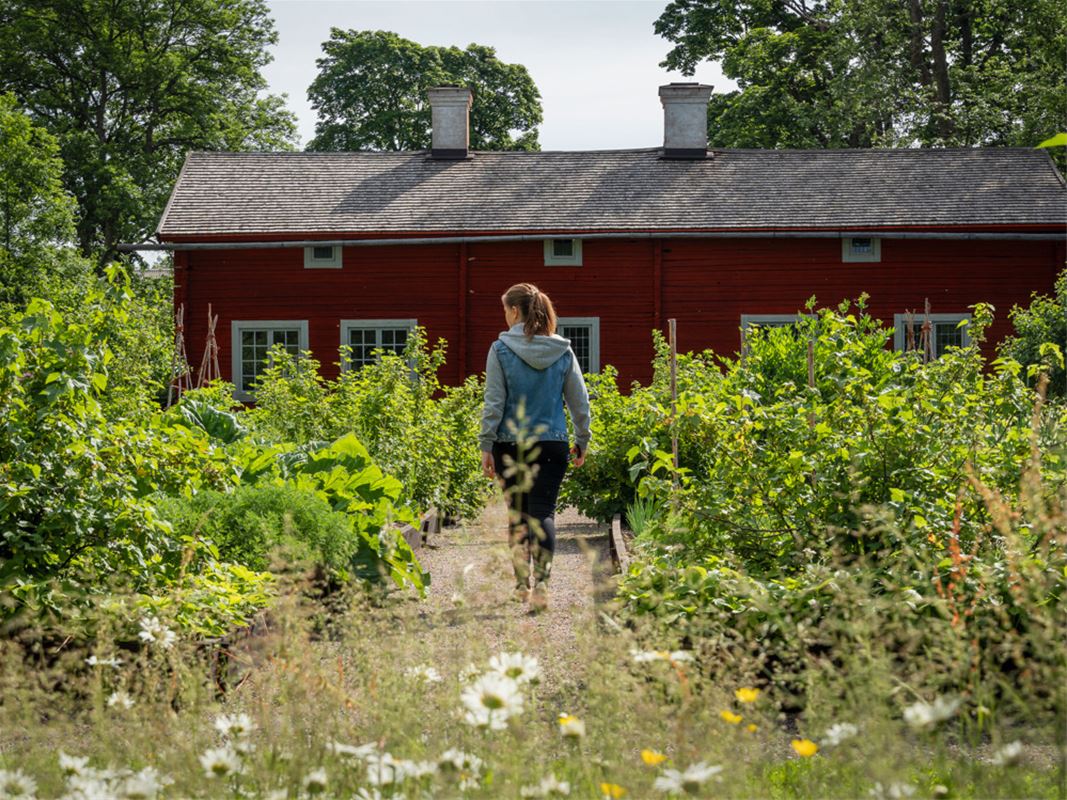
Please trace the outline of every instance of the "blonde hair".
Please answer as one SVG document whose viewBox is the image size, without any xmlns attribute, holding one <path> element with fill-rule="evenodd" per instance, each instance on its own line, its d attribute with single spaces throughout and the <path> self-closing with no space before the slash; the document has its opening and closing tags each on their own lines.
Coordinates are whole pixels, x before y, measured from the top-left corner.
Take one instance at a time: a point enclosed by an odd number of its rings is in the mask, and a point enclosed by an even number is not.
<svg viewBox="0 0 1067 800">
<path fill-rule="evenodd" d="M 519 308 L 524 324 L 524 332 L 527 336 L 542 335 L 551 335 L 555 333 L 557 324 L 557 317 L 552 303 L 548 295 L 540 291 L 535 285 L 528 283 L 520 283 L 509 288 L 502 297 L 502 301 L 507 307 Z"/>
</svg>

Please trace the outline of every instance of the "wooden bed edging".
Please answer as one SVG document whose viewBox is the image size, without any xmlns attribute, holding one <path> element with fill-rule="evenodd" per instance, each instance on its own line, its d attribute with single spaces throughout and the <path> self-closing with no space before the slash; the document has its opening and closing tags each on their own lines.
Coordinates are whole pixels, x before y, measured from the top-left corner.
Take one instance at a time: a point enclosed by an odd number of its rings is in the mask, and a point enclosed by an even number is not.
<svg viewBox="0 0 1067 800">
<path fill-rule="evenodd" d="M 405 540 L 412 549 L 417 549 L 427 544 L 428 537 L 432 534 L 439 534 L 441 530 L 441 517 L 436 508 L 431 508 L 421 517 L 418 528 L 408 525 L 400 525 L 400 531 Z"/>
<path fill-rule="evenodd" d="M 621 514 L 615 514 L 612 520 L 609 541 L 612 557 L 620 574 L 624 575 L 628 573 L 630 564 L 630 559 L 622 533 L 621 524 Z"/>
</svg>

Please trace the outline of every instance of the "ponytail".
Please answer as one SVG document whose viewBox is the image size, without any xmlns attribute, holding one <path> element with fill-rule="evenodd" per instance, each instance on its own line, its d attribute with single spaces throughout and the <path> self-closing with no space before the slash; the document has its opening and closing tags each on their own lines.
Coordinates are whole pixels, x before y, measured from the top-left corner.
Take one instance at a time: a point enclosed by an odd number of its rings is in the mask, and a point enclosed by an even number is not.
<svg viewBox="0 0 1067 800">
<path fill-rule="evenodd" d="M 534 284 L 522 283 L 511 286 L 501 299 L 506 306 L 518 308 L 521 313 L 524 324 L 524 332 L 527 337 L 538 335 L 550 336 L 556 332 L 557 318 L 552 302 L 548 295 L 540 291 Z"/>
</svg>

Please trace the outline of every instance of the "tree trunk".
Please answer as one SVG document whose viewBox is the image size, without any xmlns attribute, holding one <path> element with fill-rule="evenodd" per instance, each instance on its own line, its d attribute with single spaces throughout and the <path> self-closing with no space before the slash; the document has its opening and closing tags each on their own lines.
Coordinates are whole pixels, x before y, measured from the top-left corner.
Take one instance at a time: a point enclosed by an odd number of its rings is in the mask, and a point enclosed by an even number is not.
<svg viewBox="0 0 1067 800">
<path fill-rule="evenodd" d="M 951 112 L 951 87 L 945 47 L 945 40 L 947 33 L 947 10 L 948 0 L 937 0 L 934 22 L 931 38 L 931 50 L 934 70 L 935 108 L 937 127 L 943 144 L 949 143 L 954 131 L 954 123 Z"/>
</svg>

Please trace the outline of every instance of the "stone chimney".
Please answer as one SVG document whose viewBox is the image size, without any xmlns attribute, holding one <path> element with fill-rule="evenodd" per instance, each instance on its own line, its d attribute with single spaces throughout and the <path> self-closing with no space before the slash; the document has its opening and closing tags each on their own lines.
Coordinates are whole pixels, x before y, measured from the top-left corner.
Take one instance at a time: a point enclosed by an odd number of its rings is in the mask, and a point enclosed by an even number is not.
<svg viewBox="0 0 1067 800">
<path fill-rule="evenodd" d="M 712 86 L 696 83 L 671 83 L 659 87 L 659 94 L 664 110 L 664 136 L 663 157 L 669 159 L 703 159 L 707 157 L 707 110 L 712 91 Z"/>
<path fill-rule="evenodd" d="M 448 86 L 428 89 L 428 97 L 432 111 L 432 143 L 431 156 L 436 159 L 462 160 L 468 158 L 469 142 L 469 113 L 472 103 L 472 93 L 469 88 Z"/>
</svg>

